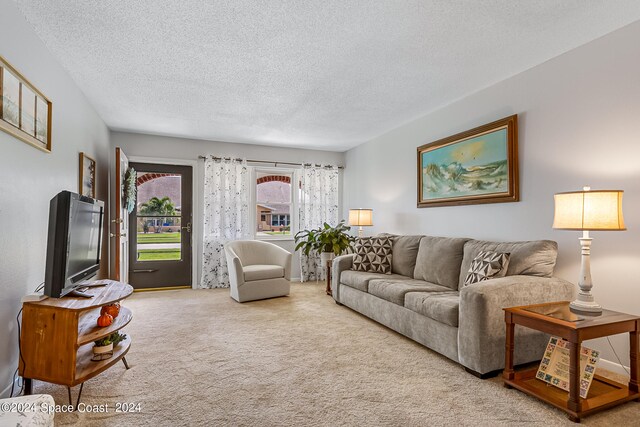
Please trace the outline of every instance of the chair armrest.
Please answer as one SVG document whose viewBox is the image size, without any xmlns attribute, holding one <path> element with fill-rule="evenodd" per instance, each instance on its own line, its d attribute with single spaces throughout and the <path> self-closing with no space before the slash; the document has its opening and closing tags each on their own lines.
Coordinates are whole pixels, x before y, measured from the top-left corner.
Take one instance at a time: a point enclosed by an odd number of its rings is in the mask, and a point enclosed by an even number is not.
<svg viewBox="0 0 640 427">
<path fill-rule="evenodd" d="M 348 254 L 346 255 L 342 255 L 334 258 L 332 265 L 332 281 L 331 285 L 332 289 L 332 295 L 335 301 L 340 302 L 339 297 L 339 286 L 341 273 L 352 268 L 354 254 Z"/>
<path fill-rule="evenodd" d="M 269 261 L 268 263 L 282 266 L 285 271 L 284 276 L 286 280 L 291 280 L 291 274 L 292 254 L 286 250 L 274 244 L 270 244 L 266 249 L 266 255 Z"/>
<path fill-rule="evenodd" d="M 244 282 L 244 278 L 243 267 L 242 263 L 240 259 L 232 249 L 225 245 L 224 247 L 228 270 L 231 286 L 235 285 L 240 287 Z"/>
<path fill-rule="evenodd" d="M 458 346 L 459 360 L 461 364 L 481 374 L 504 368 L 505 338 L 505 317 L 503 308 L 549 302 L 572 300 L 575 286 L 571 283 L 558 278 L 545 278 L 533 276 L 515 275 L 483 281 L 460 289 Z M 529 338 L 518 340 L 516 347 L 516 364 L 529 362 L 535 360 L 544 346 L 545 335 L 523 328 L 518 328 L 517 336 Z"/>
</svg>

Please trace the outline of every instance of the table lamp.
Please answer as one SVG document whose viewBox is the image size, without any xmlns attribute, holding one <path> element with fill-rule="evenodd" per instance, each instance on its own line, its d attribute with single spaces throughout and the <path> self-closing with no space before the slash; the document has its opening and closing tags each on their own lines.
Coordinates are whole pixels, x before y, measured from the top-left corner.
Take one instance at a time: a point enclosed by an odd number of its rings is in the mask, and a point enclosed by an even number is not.
<svg viewBox="0 0 640 427">
<path fill-rule="evenodd" d="M 626 230 L 623 217 L 622 206 L 623 190 L 597 190 L 591 191 L 589 187 L 584 187 L 583 191 L 560 193 L 554 195 L 555 207 L 553 229 L 578 230 L 583 231 L 583 236 L 579 239 L 582 250 L 580 277 L 578 283 L 579 289 L 577 297 L 569 306 L 575 310 L 590 313 L 602 313 L 602 307 L 595 301 L 591 292 L 592 284 L 590 269 L 590 248 L 592 240 L 589 235 L 589 231 L 619 231 Z"/>
<path fill-rule="evenodd" d="M 372 209 L 367 209 L 360 208 L 356 209 L 349 209 L 349 226 L 358 226 L 358 237 L 362 237 L 363 230 L 362 226 L 372 226 Z"/>
</svg>

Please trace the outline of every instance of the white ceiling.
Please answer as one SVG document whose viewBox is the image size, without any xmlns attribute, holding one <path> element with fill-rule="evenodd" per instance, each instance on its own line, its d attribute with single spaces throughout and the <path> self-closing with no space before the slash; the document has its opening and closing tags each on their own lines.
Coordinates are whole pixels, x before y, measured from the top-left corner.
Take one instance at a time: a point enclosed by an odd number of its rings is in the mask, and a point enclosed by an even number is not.
<svg viewBox="0 0 640 427">
<path fill-rule="evenodd" d="M 129 0 L 15 0 L 29 23 L 78 84 L 111 129 L 223 141 L 343 151 L 375 137 L 454 100 L 520 72 L 632 22 L 640 19 L 640 0 L 533 0 L 525 1 L 503 0 L 316 0 L 263 1 Z"/>
</svg>

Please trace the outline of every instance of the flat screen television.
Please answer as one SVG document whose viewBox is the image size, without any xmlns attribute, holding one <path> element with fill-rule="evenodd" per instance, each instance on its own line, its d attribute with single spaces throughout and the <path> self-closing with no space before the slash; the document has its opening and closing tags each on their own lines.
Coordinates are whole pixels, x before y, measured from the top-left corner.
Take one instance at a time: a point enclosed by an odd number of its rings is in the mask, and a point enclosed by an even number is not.
<svg viewBox="0 0 640 427">
<path fill-rule="evenodd" d="M 95 276 L 99 269 L 102 241 L 104 213 L 104 202 L 67 191 L 62 191 L 53 198 L 50 204 L 44 294 L 50 297 L 59 298 L 73 291 L 85 281 Z"/>
</svg>

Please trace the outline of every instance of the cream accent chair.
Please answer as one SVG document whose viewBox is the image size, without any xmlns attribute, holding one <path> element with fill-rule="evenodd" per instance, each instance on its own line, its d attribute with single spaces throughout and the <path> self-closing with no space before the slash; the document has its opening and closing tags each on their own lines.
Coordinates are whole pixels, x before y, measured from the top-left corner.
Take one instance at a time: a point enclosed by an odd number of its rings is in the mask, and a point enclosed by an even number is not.
<svg viewBox="0 0 640 427">
<path fill-rule="evenodd" d="M 290 285 L 292 254 L 276 245 L 271 243 L 255 240 L 239 240 L 230 242 L 224 245 L 229 273 L 231 297 L 239 302 L 244 302 L 288 295 L 290 291 Z"/>
</svg>

